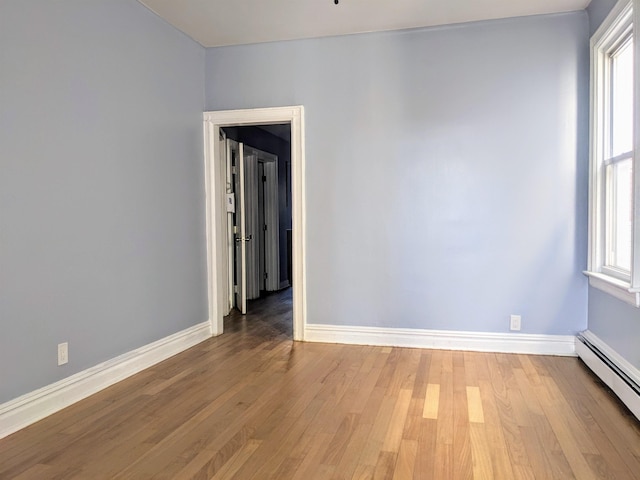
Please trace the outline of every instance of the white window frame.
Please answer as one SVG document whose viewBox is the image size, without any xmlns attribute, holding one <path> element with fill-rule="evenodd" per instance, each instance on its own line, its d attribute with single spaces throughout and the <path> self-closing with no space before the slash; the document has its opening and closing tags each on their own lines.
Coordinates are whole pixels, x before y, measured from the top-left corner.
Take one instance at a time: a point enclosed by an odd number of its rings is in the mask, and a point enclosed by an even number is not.
<svg viewBox="0 0 640 480">
<path fill-rule="evenodd" d="M 591 38 L 590 141 L 590 162 L 588 268 L 584 273 L 588 276 L 590 285 L 640 308 L 640 162 L 638 156 L 640 141 L 640 54 L 638 28 L 640 24 L 640 0 L 619 0 L 602 24 Z M 634 123 L 632 161 L 633 176 L 632 180 L 633 212 L 631 266 L 630 276 L 605 266 L 605 250 L 607 234 L 605 223 L 605 205 L 606 179 L 604 161 L 604 150 L 605 128 L 608 128 L 606 94 L 610 93 L 608 86 L 608 57 L 612 46 L 617 43 L 632 24 L 634 55 Z"/>
</svg>

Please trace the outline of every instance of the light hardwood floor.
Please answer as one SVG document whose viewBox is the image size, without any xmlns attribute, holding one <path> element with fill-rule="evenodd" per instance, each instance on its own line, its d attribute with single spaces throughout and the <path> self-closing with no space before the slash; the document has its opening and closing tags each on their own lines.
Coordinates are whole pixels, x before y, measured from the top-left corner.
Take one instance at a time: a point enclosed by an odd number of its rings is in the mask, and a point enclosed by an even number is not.
<svg viewBox="0 0 640 480">
<path fill-rule="evenodd" d="M 301 343 L 291 341 L 290 295 L 286 292 L 252 304 L 252 314 L 227 319 L 225 334 L 207 341 L 0 441 L 0 478 L 5 479 L 323 479 L 578 479 L 640 479 L 640 425 L 576 358 L 570 358 Z"/>
</svg>

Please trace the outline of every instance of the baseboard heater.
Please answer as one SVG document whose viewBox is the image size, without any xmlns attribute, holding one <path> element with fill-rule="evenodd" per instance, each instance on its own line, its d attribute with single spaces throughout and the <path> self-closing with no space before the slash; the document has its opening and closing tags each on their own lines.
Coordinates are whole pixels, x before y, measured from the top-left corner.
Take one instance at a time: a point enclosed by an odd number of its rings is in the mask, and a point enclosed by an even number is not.
<svg viewBox="0 0 640 480">
<path fill-rule="evenodd" d="M 640 421 L 640 385 L 637 380 L 633 378 L 620 366 L 620 362 L 613 359 L 597 343 L 588 332 L 584 332 L 577 335 L 576 342 L 576 352 L 582 361 L 610 388 Z"/>
</svg>

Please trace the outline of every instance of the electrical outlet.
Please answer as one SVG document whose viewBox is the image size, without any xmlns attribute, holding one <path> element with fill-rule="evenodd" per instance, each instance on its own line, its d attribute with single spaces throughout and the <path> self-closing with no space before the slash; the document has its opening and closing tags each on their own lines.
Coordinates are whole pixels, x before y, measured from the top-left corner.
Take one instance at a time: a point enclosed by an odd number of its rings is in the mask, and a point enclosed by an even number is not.
<svg viewBox="0 0 640 480">
<path fill-rule="evenodd" d="M 68 343 L 66 342 L 64 343 L 58 344 L 58 366 L 68 363 Z"/>
<path fill-rule="evenodd" d="M 511 315 L 510 318 L 510 330 L 513 331 L 520 331 L 521 329 L 521 316 L 519 315 Z"/>
</svg>

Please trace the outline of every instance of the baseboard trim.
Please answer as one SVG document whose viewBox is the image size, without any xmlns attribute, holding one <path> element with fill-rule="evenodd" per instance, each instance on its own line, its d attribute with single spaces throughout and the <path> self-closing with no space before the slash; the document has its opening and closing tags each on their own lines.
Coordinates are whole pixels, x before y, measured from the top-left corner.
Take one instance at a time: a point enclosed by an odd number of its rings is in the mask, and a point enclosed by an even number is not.
<svg viewBox="0 0 640 480">
<path fill-rule="evenodd" d="M 211 337 L 211 324 L 207 321 L 184 330 L 114 358 L 71 376 L 0 405 L 0 438 L 3 438 L 97 392 L 185 350 Z"/>
<path fill-rule="evenodd" d="M 495 333 L 447 331 L 416 329 L 343 326 L 316 324 L 307 324 L 305 328 L 305 341 L 316 342 L 419 348 L 529 354 L 568 356 L 575 356 L 575 336 Z"/>
<path fill-rule="evenodd" d="M 577 337 L 576 342 L 576 351 L 581 360 L 611 389 L 636 417 L 640 420 L 640 396 L 636 390 L 640 384 L 640 370 L 634 366 L 591 331 L 587 330 L 580 334 L 589 344 L 584 343 Z M 600 355 L 604 355 L 605 359 L 600 358 L 588 344 L 598 350 Z M 624 376 L 628 377 L 625 382 Z M 635 389 L 630 386 L 634 385 Z M 613 368 L 608 363 L 612 364 Z"/>
</svg>

